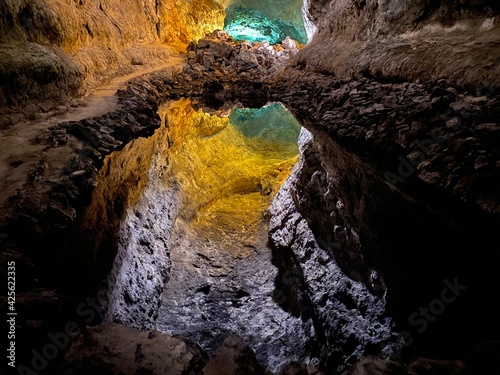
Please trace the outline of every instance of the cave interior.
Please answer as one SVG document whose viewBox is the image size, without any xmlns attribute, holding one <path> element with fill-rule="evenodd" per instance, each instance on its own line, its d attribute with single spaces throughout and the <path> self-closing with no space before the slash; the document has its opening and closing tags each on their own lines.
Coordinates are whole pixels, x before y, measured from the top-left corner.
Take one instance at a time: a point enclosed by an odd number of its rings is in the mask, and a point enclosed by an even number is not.
<svg viewBox="0 0 500 375">
<path fill-rule="evenodd" d="M 500 6 L 496 0 L 423 1 L 419 0 L 73 0 L 5 0 L 0 5 L 0 268 L 6 351 L 5 372 L 15 374 L 308 375 L 479 375 L 499 373 L 500 329 L 497 306 L 500 258 Z"/>
</svg>

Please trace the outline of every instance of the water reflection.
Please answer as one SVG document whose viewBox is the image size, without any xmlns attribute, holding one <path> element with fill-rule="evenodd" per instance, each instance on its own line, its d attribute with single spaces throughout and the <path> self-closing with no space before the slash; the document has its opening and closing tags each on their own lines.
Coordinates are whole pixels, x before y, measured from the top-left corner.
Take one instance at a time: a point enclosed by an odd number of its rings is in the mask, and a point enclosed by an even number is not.
<svg viewBox="0 0 500 375">
<path fill-rule="evenodd" d="M 163 113 L 168 127 L 170 147 L 169 153 L 170 167 L 169 172 L 173 181 L 179 185 L 183 198 L 181 214 L 184 219 L 193 221 L 204 230 L 214 230 L 228 232 L 248 229 L 261 220 L 261 216 L 270 204 L 273 197 L 288 175 L 296 161 L 298 150 L 297 141 L 300 130 L 300 126 L 291 114 L 278 102 L 259 109 L 236 108 L 232 110 L 228 117 L 219 117 L 220 113 L 211 114 L 194 109 L 189 99 L 184 99 L 166 106 Z"/>
</svg>

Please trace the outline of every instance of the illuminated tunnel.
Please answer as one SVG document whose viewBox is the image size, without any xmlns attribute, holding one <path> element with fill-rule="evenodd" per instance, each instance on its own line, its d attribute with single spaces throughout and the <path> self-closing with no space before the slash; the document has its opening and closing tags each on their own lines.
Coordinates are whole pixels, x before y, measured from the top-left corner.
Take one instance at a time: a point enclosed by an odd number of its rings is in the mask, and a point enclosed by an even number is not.
<svg viewBox="0 0 500 375">
<path fill-rule="evenodd" d="M 233 0 L 226 9 L 226 15 L 224 23 L 224 28 L 235 40 L 240 41 L 246 40 L 250 42 L 260 42 L 266 40 L 272 44 L 279 43 L 288 36 L 302 44 L 306 43 L 308 38 L 302 14 L 302 0 L 278 0 L 271 2 L 263 0 Z"/>
</svg>

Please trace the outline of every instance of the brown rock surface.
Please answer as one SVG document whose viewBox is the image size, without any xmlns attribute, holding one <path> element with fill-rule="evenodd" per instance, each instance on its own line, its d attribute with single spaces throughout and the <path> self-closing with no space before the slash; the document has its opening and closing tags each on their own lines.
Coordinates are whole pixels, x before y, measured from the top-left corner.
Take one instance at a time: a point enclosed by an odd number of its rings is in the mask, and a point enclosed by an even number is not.
<svg viewBox="0 0 500 375">
<path fill-rule="evenodd" d="M 160 65 L 162 60 L 169 56 L 174 50 L 161 43 L 169 42 L 180 48 L 190 41 L 198 39 L 213 29 L 222 27 L 224 16 L 224 8 L 214 0 L 181 1 L 177 0 L 151 1 L 117 0 L 86 1 L 27 0 L 11 0 L 0 3 L 0 83 L 0 106 L 4 107 L 1 112 L 25 112 L 24 104 L 34 101 L 46 101 L 45 106 L 57 108 L 60 103 L 68 101 L 69 97 L 85 95 L 89 89 L 108 81 L 114 77 L 139 70 L 141 66 Z"/>
<path fill-rule="evenodd" d="M 73 342 L 57 371 L 60 375 L 97 373 L 102 374 L 114 374 L 135 375 L 139 373 L 161 375 L 191 375 L 200 374 L 203 367 L 207 360 L 207 357 L 196 344 L 180 337 L 169 336 L 156 331 L 142 332 L 132 328 L 116 324 L 105 324 L 94 327 L 87 327 L 86 331 Z"/>
<path fill-rule="evenodd" d="M 460 85 L 481 83 L 488 85 L 498 81 L 500 74 L 499 54 L 500 38 L 498 15 L 500 11 L 499 5 L 495 0 L 475 1 L 447 1 L 393 0 L 382 1 L 376 0 L 357 1 L 343 0 L 335 1 L 313 0 L 307 2 L 311 20 L 316 24 L 318 30 L 312 42 L 297 57 L 295 64 L 308 71 L 332 74 L 341 79 L 347 79 L 355 75 L 385 78 L 393 80 L 420 80 L 447 78 Z"/>
<path fill-rule="evenodd" d="M 408 367 L 406 365 L 396 362 L 382 359 L 374 357 L 367 357 L 362 359 L 357 363 L 350 369 L 344 372 L 342 375 L 418 375 Z"/>
<path fill-rule="evenodd" d="M 324 375 L 324 373 L 312 366 L 298 363 L 296 362 L 291 362 L 286 365 L 281 369 L 277 375 Z"/>
<path fill-rule="evenodd" d="M 458 360 L 434 360 L 422 358 L 417 358 L 410 362 L 409 366 L 413 371 L 419 375 L 470 375 L 474 374 L 471 369 L 464 361 Z"/>
<path fill-rule="evenodd" d="M 240 339 L 236 337 L 227 337 L 216 351 L 203 370 L 203 375 L 231 375 L 235 374 L 256 375 L 267 375 L 269 374 L 258 362 L 251 348 L 250 348 Z"/>
</svg>

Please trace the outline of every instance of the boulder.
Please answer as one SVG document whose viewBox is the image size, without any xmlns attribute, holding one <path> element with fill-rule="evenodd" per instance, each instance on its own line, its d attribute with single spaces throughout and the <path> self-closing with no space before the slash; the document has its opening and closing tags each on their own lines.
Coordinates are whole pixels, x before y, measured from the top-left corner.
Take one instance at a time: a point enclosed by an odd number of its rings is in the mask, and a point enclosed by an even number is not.
<svg viewBox="0 0 500 375">
<path fill-rule="evenodd" d="M 138 374 L 161 375 L 191 375 L 200 374 L 203 367 L 207 361 L 207 355 L 194 343 L 179 336 L 169 336 L 156 331 L 149 331 L 141 332 L 134 328 L 112 323 L 91 327 L 87 327 L 86 332 L 79 336 L 73 343 L 56 373 L 60 375 L 67 375 L 88 374 L 92 372 L 98 374 L 108 374 L 133 375 Z"/>
<path fill-rule="evenodd" d="M 226 338 L 213 355 L 203 371 L 203 375 L 231 375 L 235 374 L 256 375 L 267 375 L 269 374 L 258 362 L 252 349 L 239 338 L 231 336 Z"/>
</svg>

